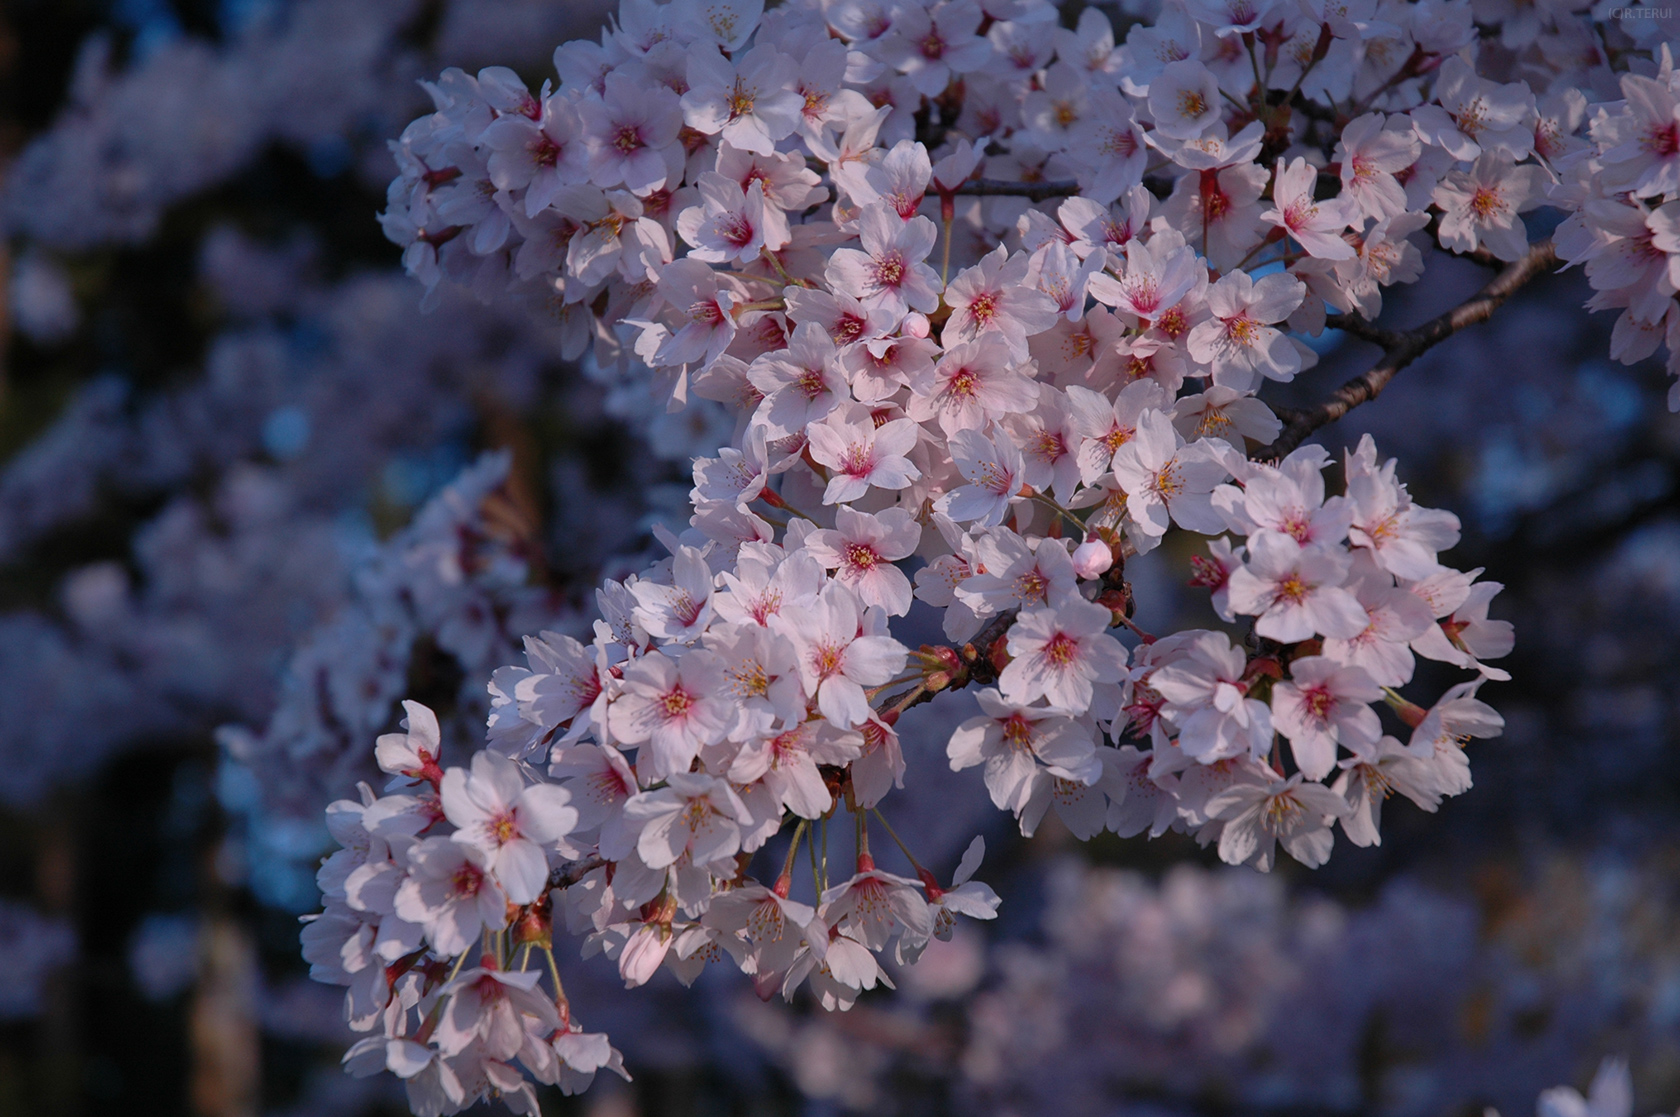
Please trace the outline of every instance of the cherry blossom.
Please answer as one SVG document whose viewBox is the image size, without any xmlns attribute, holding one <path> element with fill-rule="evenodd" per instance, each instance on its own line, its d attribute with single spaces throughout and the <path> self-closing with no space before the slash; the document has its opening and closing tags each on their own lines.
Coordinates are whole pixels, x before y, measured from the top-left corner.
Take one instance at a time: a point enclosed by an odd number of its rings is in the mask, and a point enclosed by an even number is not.
<svg viewBox="0 0 1680 1117">
<path fill-rule="evenodd" d="M 1091 706 L 1095 683 L 1112 684 L 1122 680 L 1126 659 L 1126 649 L 1105 632 L 1112 620 L 1104 607 L 1075 598 L 1057 607 L 1042 607 L 1023 610 L 1010 630 L 1008 644 L 1011 660 L 999 676 L 998 685 L 1005 700 L 1025 705 L 1043 696 L 1054 706 L 1071 711 L 1085 711 Z"/>
<path fill-rule="evenodd" d="M 1262 636 L 1285 642 L 1304 640 L 1316 635 L 1345 639 L 1360 635 L 1368 625 L 1368 617 L 1354 596 L 1342 586 L 1351 565 L 1344 552 L 1321 547 L 1302 547 L 1287 537 L 1268 533 L 1259 535 L 1249 544 L 1249 560 L 1229 574 L 1230 607 L 1235 613 L 1258 616 L 1254 629 Z"/>
<path fill-rule="evenodd" d="M 805 548 L 829 570 L 835 570 L 837 581 L 853 589 L 864 606 L 881 608 L 890 616 L 900 616 L 909 611 L 912 597 L 909 579 L 894 563 L 913 554 L 922 530 L 904 509 L 888 509 L 874 516 L 843 505 L 836 510 L 836 529 L 815 531 L 806 537 Z"/>
<path fill-rule="evenodd" d="M 743 151 L 770 156 L 776 142 L 791 134 L 801 123 L 802 99 L 792 90 L 795 61 L 766 43 L 754 46 L 736 63 L 713 51 L 696 51 L 688 55 L 687 73 L 688 89 L 681 97 L 683 117 L 688 126 L 706 135 L 721 134 L 722 140 Z"/>
<path fill-rule="evenodd" d="M 565 837 L 577 824 L 578 816 L 565 789 L 545 783 L 525 787 L 515 763 L 495 753 L 485 750 L 474 755 L 470 773 L 456 767 L 445 773 L 440 785 L 441 805 L 446 818 L 457 827 L 453 840 L 469 843 L 488 855 L 489 867 L 512 903 L 531 903 L 543 891 L 549 868 L 543 847 Z"/>
<path fill-rule="evenodd" d="M 878 204 L 865 207 L 858 219 L 862 249 L 836 249 L 827 266 L 827 281 L 835 291 L 859 299 L 866 309 L 883 309 L 897 323 L 911 310 L 930 312 L 938 306 L 938 275 L 923 262 L 933 247 L 938 228 L 924 216 L 902 221 L 890 208 Z"/>
<path fill-rule="evenodd" d="M 900 491 L 921 475 L 906 455 L 919 443 L 918 428 L 909 418 L 893 419 L 877 427 L 866 409 L 855 407 L 849 410 L 832 412 L 822 421 L 810 424 L 807 429 L 813 458 L 833 472 L 823 494 L 823 504 L 837 504 L 857 499 L 873 487 Z"/>
<path fill-rule="evenodd" d="M 722 692 L 722 663 L 714 653 L 696 650 L 675 661 L 661 653 L 651 653 L 625 667 L 622 693 L 608 708 L 608 727 L 619 742 L 637 745 L 646 743 L 648 752 L 637 761 L 642 775 L 657 778 L 686 770 L 703 746 L 722 740 L 734 715 Z"/>
<path fill-rule="evenodd" d="M 1499 733 L 1503 718 L 1478 696 L 1515 637 L 1488 609 L 1499 584 L 1443 565 L 1461 530 L 1452 513 L 1421 507 L 1365 438 L 1327 483 L 1312 403 L 1335 390 L 1306 373 L 1344 332 L 1410 358 L 1382 317 L 1385 289 L 1423 276 L 1430 230 L 1446 252 L 1535 264 L 1521 214 L 1543 204 L 1565 212 L 1554 243 L 1617 319 L 1610 352 L 1634 360 L 1679 337 L 1673 81 L 1646 47 L 1569 54 L 1588 17 L 1566 6 L 1532 17 L 1449 4 L 1174 2 L 1130 25 L 1123 47 L 1097 5 L 1066 28 L 1045 0 L 761 4 L 754 0 L 625 0 L 606 35 L 556 52 L 559 91 L 534 95 L 509 70 L 449 74 L 433 85 L 434 111 L 403 133 L 383 227 L 433 301 L 448 284 L 562 315 L 563 353 L 650 418 L 655 452 L 691 464 L 690 510 L 652 529 L 668 556 L 629 562 L 599 591 L 594 615 L 568 615 L 489 677 L 487 751 L 446 770 L 435 717 L 410 702 L 407 732 L 379 738 L 389 791 L 336 801 L 329 822 L 344 851 L 320 875 L 328 909 L 306 932 L 310 961 L 348 990 L 355 1071 L 399 1073 L 425 1112 L 455 1111 L 494 1092 L 516 1109 L 535 1105 L 529 1079 L 573 1089 L 624 1063 L 604 1036 L 582 1031 L 563 989 L 535 999 L 518 952 L 547 952 L 562 921 L 638 986 L 666 967 L 686 984 L 714 961 L 743 971 L 757 992 L 844 1010 L 913 961 L 961 915 L 995 916 L 975 841 L 947 889 L 895 829 L 899 790 L 916 777 L 920 706 L 974 688 L 979 708 L 945 742 L 953 769 L 982 768 L 987 798 L 1032 835 L 1052 810 L 1072 836 L 1190 833 L 1230 864 L 1325 863 L 1340 831 L 1357 846 L 1380 842 L 1381 804 L 1395 790 L 1427 812 L 1470 789 L 1471 740 Z M 1205 590 L 1221 627 L 1149 633 L 1148 564 L 1184 562 L 1192 594 Z M 451 640 L 489 639 L 488 610 L 452 621 Z M 911 865 L 902 876 L 875 863 L 887 835 Z M 390 689 L 358 731 L 379 732 L 398 693 Z M 1384 734 L 1379 701 L 1413 731 L 1406 742 Z M 1436 669 L 1475 677 L 1441 694 Z"/>
<path fill-rule="evenodd" d="M 860 630 L 861 610 L 857 597 L 841 583 L 830 583 L 811 604 L 787 606 L 771 620 L 771 626 L 794 644 L 798 655 L 798 667 L 808 693 L 814 697 L 823 716 L 844 730 L 854 728 L 868 720 L 870 711 L 863 687 L 887 684 L 903 667 L 908 654 L 902 645 L 888 636 L 864 633 Z"/>
</svg>

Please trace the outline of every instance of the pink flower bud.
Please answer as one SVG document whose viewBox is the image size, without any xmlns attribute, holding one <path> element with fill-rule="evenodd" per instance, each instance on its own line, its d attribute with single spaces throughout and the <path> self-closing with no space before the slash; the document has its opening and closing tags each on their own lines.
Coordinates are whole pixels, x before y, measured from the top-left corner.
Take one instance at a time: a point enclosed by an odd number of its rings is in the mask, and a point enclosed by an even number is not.
<svg viewBox="0 0 1680 1117">
<path fill-rule="evenodd" d="M 1091 540 L 1080 545 L 1072 552 L 1072 565 L 1077 576 L 1083 579 L 1093 579 L 1098 577 L 1113 565 L 1113 556 L 1109 545 L 1101 540 Z"/>
<path fill-rule="evenodd" d="M 912 311 L 906 315 L 901 328 L 904 335 L 919 338 L 926 338 L 930 331 L 930 325 L 926 316 L 918 312 Z"/>
</svg>

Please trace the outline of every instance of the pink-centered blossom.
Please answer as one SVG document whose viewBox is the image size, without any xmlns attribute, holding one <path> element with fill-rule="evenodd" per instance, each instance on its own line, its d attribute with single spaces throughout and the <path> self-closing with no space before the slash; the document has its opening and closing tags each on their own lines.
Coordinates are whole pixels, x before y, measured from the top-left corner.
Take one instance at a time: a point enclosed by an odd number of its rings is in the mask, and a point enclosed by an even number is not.
<svg viewBox="0 0 1680 1117">
<path fill-rule="evenodd" d="M 1277 326 L 1300 306 L 1306 290 L 1298 279 L 1286 273 L 1272 273 L 1257 281 L 1245 271 L 1229 272 L 1207 290 L 1207 304 L 1212 317 L 1191 329 L 1187 347 L 1191 357 L 1211 368 L 1215 384 L 1246 392 L 1256 388 L 1263 378 L 1288 382 L 1301 369 L 1301 355 Z"/>
<path fill-rule="evenodd" d="M 1273 208 L 1262 213 L 1262 219 L 1281 228 L 1311 256 L 1331 260 L 1352 259 L 1355 255 L 1354 247 L 1342 235 L 1349 225 L 1360 218 L 1359 210 L 1350 198 L 1319 201 L 1313 199 L 1319 171 L 1302 157 L 1287 163 L 1279 162 L 1273 184 Z"/>
<path fill-rule="evenodd" d="M 1374 745 L 1380 735 L 1380 722 L 1369 704 L 1381 698 L 1381 689 L 1361 667 L 1342 665 L 1324 656 L 1305 656 L 1290 662 L 1290 679 L 1278 682 L 1273 688 L 1272 711 L 1277 730 L 1290 740 L 1295 763 L 1308 780 L 1321 780 L 1335 768 L 1337 744 L 1354 751 Z"/>
<path fill-rule="evenodd" d="M 1148 686 L 1166 700 L 1161 709 L 1179 728 L 1178 742 L 1185 755 L 1205 763 L 1245 754 L 1262 759 L 1271 746 L 1273 735 L 1272 710 L 1263 702 L 1247 696 L 1248 687 L 1244 679 L 1248 659 L 1240 648 L 1233 647 L 1224 632 L 1197 632 L 1182 654 L 1151 673 Z"/>
<path fill-rule="evenodd" d="M 632 192 L 647 194 L 681 178 L 680 148 L 676 142 L 684 119 L 677 96 L 662 85 L 648 89 L 623 72 L 607 76 L 601 98 L 586 98 L 577 104 L 589 147 L 589 178 L 598 186 L 606 188 L 622 185 Z"/>
<path fill-rule="evenodd" d="M 626 745 L 640 745 L 636 768 L 645 779 L 661 779 L 675 772 L 685 772 L 702 747 L 720 742 L 733 722 L 733 711 L 724 693 L 722 663 L 714 653 L 696 649 L 675 660 L 657 651 L 641 657 L 625 666 L 622 693 L 608 708 L 607 725 L 614 738 Z"/>
<path fill-rule="evenodd" d="M 823 716 L 839 728 L 855 728 L 868 720 L 872 712 L 863 688 L 880 686 L 895 678 L 907 662 L 908 650 L 894 638 L 863 631 L 863 607 L 853 590 L 838 582 L 825 586 L 820 596 L 812 602 L 788 605 L 770 619 L 770 626 L 795 644 L 799 671 L 807 693 L 814 697 Z"/>
<path fill-rule="evenodd" d="M 828 569 L 833 570 L 838 581 L 852 588 L 864 605 L 883 609 L 889 616 L 903 616 L 909 609 L 912 598 L 910 581 L 895 563 L 912 555 L 921 537 L 921 528 L 907 511 L 893 507 L 873 515 L 842 505 L 836 509 L 836 528 L 815 530 L 806 537 L 805 548 Z"/>
<path fill-rule="evenodd" d="M 1346 639 L 1355 637 L 1367 627 L 1368 616 L 1355 597 L 1343 586 L 1351 562 L 1340 548 L 1302 547 L 1286 536 L 1265 532 L 1250 543 L 1248 561 L 1231 572 L 1229 580 L 1229 607 L 1237 614 L 1258 616 L 1254 629 L 1259 635 L 1288 644 L 1318 635 Z"/>
<path fill-rule="evenodd" d="M 475 754 L 470 771 L 453 767 L 444 774 L 439 793 L 445 817 L 457 828 L 452 839 L 475 846 L 487 855 L 490 869 L 513 903 L 523 904 L 534 901 L 545 891 L 548 863 L 544 848 L 569 834 L 578 824 L 578 812 L 571 805 L 568 791 L 546 782 L 525 786 L 516 763 L 488 750 Z"/>
<path fill-rule="evenodd" d="M 951 435 L 949 443 L 952 459 L 966 483 L 948 492 L 935 501 L 935 511 L 959 523 L 975 522 L 987 527 L 996 527 L 1007 518 L 1011 505 L 1018 499 L 1023 483 L 1023 462 L 1019 449 L 1005 431 L 998 430 L 992 439 L 973 429 L 961 429 Z"/>
<path fill-rule="evenodd" d="M 1075 598 L 1055 607 L 1024 609 L 1009 630 L 1007 646 L 1011 660 L 1000 675 L 997 686 L 1005 699 L 1024 706 L 1042 697 L 1055 707 L 1079 714 L 1090 708 L 1096 683 L 1115 684 L 1124 678 L 1127 650 L 1113 637 L 1106 634 L 1113 618 L 1108 608 Z"/>
<path fill-rule="evenodd" d="M 793 133 L 801 122 L 802 98 L 792 90 L 796 71 L 794 59 L 762 41 L 734 62 L 713 49 L 696 50 L 687 55 L 688 90 L 680 98 L 683 117 L 688 126 L 705 135 L 721 135 L 722 140 L 737 148 L 760 155 L 772 155 L 776 143 Z"/>
<path fill-rule="evenodd" d="M 740 849 L 741 839 L 738 821 L 746 810 L 728 783 L 705 774 L 680 771 L 666 775 L 666 786 L 633 796 L 624 806 L 625 817 L 640 828 L 637 844 L 637 852 L 648 867 L 661 870 L 686 856 L 693 865 L 705 866 L 731 858 Z"/>
<path fill-rule="evenodd" d="M 902 490 L 922 475 L 907 457 L 919 442 L 919 426 L 909 418 L 892 419 L 878 426 L 866 408 L 855 406 L 837 409 L 821 420 L 806 427 L 812 458 L 831 472 L 823 496 L 823 503 L 829 505 L 857 500 L 872 488 Z"/>
<path fill-rule="evenodd" d="M 936 421 L 948 437 L 965 430 L 983 430 L 990 421 L 1031 410 L 1038 397 L 1038 385 L 1022 373 L 1005 340 L 997 334 L 984 333 L 975 341 L 948 346 L 936 364 L 924 369 L 911 379 L 912 395 L 905 409 L 910 418 L 920 422 Z"/>
<path fill-rule="evenodd" d="M 994 334 L 1003 340 L 1016 363 L 1028 357 L 1027 338 L 1050 328 L 1055 322 L 1060 309 L 1048 294 L 1026 285 L 1031 259 L 1026 253 L 1012 256 L 1001 246 L 958 274 L 946 289 L 945 300 L 952 312 L 941 335 L 943 343 L 949 348 Z"/>
<path fill-rule="evenodd" d="M 904 222 L 889 206 L 878 203 L 863 208 L 858 220 L 861 249 L 840 248 L 833 252 L 826 267 L 826 279 L 833 291 L 858 299 L 867 310 L 884 309 L 896 325 L 911 309 L 929 314 L 939 305 L 939 275 L 924 263 L 938 236 L 937 226 L 926 217 L 918 216 Z"/>
<path fill-rule="evenodd" d="M 1228 474 L 1207 442 L 1186 443 L 1166 414 L 1150 408 L 1139 415 L 1135 435 L 1116 450 L 1112 465 L 1116 481 L 1126 493 L 1128 515 L 1147 537 L 1163 536 L 1171 521 L 1191 530 L 1212 534 L 1223 530 L 1223 523 L 1213 507 L 1210 493 Z"/>
<path fill-rule="evenodd" d="M 395 898 L 395 913 L 405 921 L 425 927 L 427 940 L 442 956 L 455 957 L 476 943 L 483 928 L 499 929 L 506 923 L 507 895 L 490 870 L 490 856 L 480 847 L 442 837 L 425 838 L 409 852 L 409 878 L 400 885 Z"/>
</svg>

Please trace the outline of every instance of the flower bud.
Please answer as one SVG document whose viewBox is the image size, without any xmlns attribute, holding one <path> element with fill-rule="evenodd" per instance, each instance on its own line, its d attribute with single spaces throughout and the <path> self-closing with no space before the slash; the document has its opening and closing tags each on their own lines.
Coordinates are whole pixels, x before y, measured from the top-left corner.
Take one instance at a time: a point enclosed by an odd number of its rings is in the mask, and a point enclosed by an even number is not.
<svg viewBox="0 0 1680 1117">
<path fill-rule="evenodd" d="M 1077 576 L 1082 579 L 1093 579 L 1099 577 L 1113 565 L 1113 554 L 1108 544 L 1100 540 L 1091 540 L 1077 546 L 1072 553 L 1072 565 Z"/>
</svg>

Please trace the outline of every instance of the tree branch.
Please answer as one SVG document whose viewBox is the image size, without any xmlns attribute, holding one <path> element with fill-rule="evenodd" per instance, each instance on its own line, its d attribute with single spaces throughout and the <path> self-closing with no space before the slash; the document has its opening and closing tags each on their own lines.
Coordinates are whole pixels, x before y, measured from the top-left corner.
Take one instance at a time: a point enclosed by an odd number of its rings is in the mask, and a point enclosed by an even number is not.
<svg viewBox="0 0 1680 1117">
<path fill-rule="evenodd" d="M 547 890 L 569 887 L 578 883 L 590 873 L 604 866 L 609 862 L 597 856 L 569 863 L 551 871 L 547 883 Z"/>
<path fill-rule="evenodd" d="M 1525 255 L 1507 266 L 1474 297 L 1413 330 L 1396 332 L 1375 327 L 1355 316 L 1333 315 L 1328 323 L 1385 348 L 1384 355 L 1370 370 L 1340 386 L 1326 402 L 1306 411 L 1286 413 L 1288 425 L 1272 444 L 1257 453 L 1256 457 L 1269 460 L 1279 459 L 1300 445 L 1314 431 L 1337 420 L 1356 407 L 1377 397 L 1399 371 L 1437 344 L 1466 327 L 1486 320 L 1517 290 L 1558 263 L 1555 248 L 1549 239 L 1532 244 Z"/>
<path fill-rule="evenodd" d="M 1024 197 L 1034 201 L 1043 201 L 1051 198 L 1071 196 L 1079 193 L 1079 185 L 1071 180 L 1031 182 L 988 179 L 976 179 L 964 183 L 953 192 L 960 196 L 1011 196 Z"/>
<path fill-rule="evenodd" d="M 996 615 L 966 646 L 975 650 L 975 658 L 968 662 L 968 671 L 957 681 L 953 681 L 947 689 L 960 689 L 972 682 L 986 684 L 995 681 L 996 673 L 989 658 L 990 648 L 1011 626 L 1018 612 L 1015 608 Z M 919 683 L 891 696 L 880 705 L 879 710 L 888 710 L 906 702 L 901 713 L 913 707 L 932 700 L 936 692 L 927 690 L 925 683 Z"/>
</svg>

